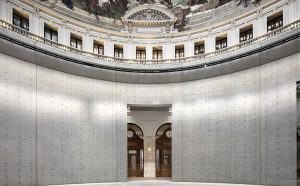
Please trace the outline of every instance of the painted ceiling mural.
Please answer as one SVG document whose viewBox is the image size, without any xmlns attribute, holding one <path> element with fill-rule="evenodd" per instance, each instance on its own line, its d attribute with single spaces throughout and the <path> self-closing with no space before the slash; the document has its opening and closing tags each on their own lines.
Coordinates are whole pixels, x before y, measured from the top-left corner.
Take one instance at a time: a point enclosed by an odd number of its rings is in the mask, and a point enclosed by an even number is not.
<svg viewBox="0 0 300 186">
<path fill-rule="evenodd" d="M 185 17 L 192 12 L 193 13 L 199 12 L 211 9 L 213 9 L 226 4 L 232 1 L 236 2 L 236 5 L 242 5 L 246 6 L 252 3 L 257 3 L 262 0 L 61 0 L 63 4 L 65 4 L 68 8 L 73 9 L 76 7 L 87 11 L 90 13 L 95 15 L 98 20 L 98 15 L 115 19 L 120 19 L 125 13 L 127 11 L 137 6 L 145 4 L 153 4 L 158 3 L 164 5 L 174 13 L 177 18 L 177 22 L 175 25 L 179 31 L 185 26 Z"/>
</svg>

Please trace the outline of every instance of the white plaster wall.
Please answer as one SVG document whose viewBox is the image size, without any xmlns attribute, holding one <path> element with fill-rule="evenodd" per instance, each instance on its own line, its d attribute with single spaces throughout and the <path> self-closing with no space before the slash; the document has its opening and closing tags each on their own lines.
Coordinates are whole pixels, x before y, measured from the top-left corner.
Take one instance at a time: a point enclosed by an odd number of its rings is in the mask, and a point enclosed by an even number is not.
<svg viewBox="0 0 300 186">
<path fill-rule="evenodd" d="M 103 81 L 85 78 L 48 69 L 31 64 L 0 54 L 0 128 L 0 185 L 35 185 L 73 183 L 117 181 L 127 180 L 127 139 L 126 135 L 127 123 L 127 104 L 172 104 L 172 124 L 173 136 L 172 140 L 173 158 L 172 173 L 174 181 L 225 182 L 296 186 L 296 81 L 300 79 L 299 73 L 300 54 L 295 55 L 255 68 L 219 77 L 183 83 L 165 84 L 131 84 Z"/>
</svg>

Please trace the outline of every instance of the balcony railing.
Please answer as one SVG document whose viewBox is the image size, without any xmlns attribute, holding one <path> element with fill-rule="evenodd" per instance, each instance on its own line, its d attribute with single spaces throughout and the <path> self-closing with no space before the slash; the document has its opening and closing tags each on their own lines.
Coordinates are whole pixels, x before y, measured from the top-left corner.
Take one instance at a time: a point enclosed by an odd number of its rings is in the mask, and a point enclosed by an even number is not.
<svg viewBox="0 0 300 186">
<path fill-rule="evenodd" d="M 52 41 L 40 36 L 34 34 L 28 31 L 4 21 L 0 20 L 0 26 L 5 29 L 18 33 L 26 37 L 34 40 L 38 42 L 43 43 L 62 50 L 90 57 L 97 58 L 104 61 L 120 63 L 133 64 L 157 64 L 180 63 L 184 63 L 193 62 L 200 59 L 209 58 L 224 54 L 227 54 L 246 47 L 255 44 L 260 43 L 264 41 L 282 34 L 293 30 L 300 27 L 300 20 L 298 20 L 285 26 L 279 28 L 273 31 L 266 34 L 244 42 L 236 45 L 218 50 L 213 52 L 207 53 L 202 54 L 189 57 L 180 58 L 172 59 L 148 60 L 127 59 L 107 56 L 97 54 L 81 50 Z"/>
</svg>

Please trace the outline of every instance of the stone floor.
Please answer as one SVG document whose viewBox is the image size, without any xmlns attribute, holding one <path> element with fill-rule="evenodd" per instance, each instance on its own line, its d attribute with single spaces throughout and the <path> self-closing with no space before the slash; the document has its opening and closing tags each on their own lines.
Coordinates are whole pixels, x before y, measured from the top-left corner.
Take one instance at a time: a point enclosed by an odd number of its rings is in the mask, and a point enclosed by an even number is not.
<svg viewBox="0 0 300 186">
<path fill-rule="evenodd" d="M 106 183 L 99 183 L 79 184 L 69 184 L 64 186 L 250 186 L 250 185 L 241 184 L 237 184 L 219 183 L 206 183 L 186 182 L 172 182 L 168 179 L 152 180 L 154 179 L 149 180 L 145 179 L 141 180 L 137 179 L 132 179 L 127 182 Z M 251 186 L 255 186 L 256 185 L 251 185 Z M 61 186 L 63 185 L 58 185 Z"/>
</svg>

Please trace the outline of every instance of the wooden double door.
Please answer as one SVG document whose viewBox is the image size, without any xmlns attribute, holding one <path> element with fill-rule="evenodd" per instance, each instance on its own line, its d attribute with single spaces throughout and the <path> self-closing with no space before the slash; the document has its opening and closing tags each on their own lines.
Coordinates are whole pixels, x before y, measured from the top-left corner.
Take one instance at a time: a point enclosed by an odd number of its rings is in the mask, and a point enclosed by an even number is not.
<svg viewBox="0 0 300 186">
<path fill-rule="evenodd" d="M 172 158 L 171 139 L 171 129 L 169 128 L 164 131 L 163 135 L 159 137 L 156 141 L 156 177 L 171 177 L 172 175 Z"/>
<path fill-rule="evenodd" d="M 133 130 L 129 130 L 130 132 L 128 133 L 133 133 L 128 136 L 128 177 L 143 177 L 144 175 L 144 146 L 143 139 L 142 139 L 138 136 L 136 134 Z"/>
</svg>

